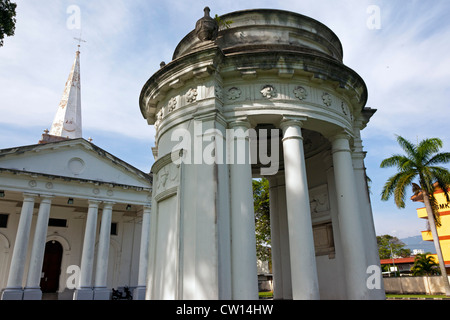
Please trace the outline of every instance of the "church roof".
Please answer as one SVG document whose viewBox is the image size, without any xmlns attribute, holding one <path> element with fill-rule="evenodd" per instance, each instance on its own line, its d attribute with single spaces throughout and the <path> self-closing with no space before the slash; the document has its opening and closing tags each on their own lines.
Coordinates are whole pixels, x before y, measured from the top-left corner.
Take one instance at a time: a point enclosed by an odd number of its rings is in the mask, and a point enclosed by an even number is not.
<svg viewBox="0 0 450 320">
<path fill-rule="evenodd" d="M 90 142 L 82 138 L 61 141 L 3 149 L 0 150 L 0 173 L 5 172 L 36 175 L 46 177 L 58 178 L 83 182 L 95 182 L 101 184 L 111 184 L 117 186 L 130 186 L 138 188 L 151 188 L 152 181 L 152 177 Z"/>
</svg>

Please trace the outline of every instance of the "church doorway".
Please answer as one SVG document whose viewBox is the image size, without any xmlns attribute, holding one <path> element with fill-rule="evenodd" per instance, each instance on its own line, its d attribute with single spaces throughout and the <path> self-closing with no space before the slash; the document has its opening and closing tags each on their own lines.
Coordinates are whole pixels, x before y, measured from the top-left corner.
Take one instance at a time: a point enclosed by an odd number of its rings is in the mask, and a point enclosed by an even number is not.
<svg viewBox="0 0 450 320">
<path fill-rule="evenodd" d="M 40 284 L 41 289 L 43 293 L 56 293 L 59 288 L 59 284 L 61 269 L 61 264 L 63 252 L 63 246 L 57 241 L 53 240 L 46 243 L 43 265 L 42 272 L 42 276 Z"/>
</svg>

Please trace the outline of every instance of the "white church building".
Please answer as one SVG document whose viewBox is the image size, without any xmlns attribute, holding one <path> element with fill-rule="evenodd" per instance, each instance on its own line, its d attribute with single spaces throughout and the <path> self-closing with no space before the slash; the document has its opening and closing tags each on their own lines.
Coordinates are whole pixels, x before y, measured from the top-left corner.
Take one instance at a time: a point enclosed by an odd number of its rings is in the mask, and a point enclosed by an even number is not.
<svg viewBox="0 0 450 320">
<path fill-rule="evenodd" d="M 152 180 L 150 176 L 95 145 L 82 137 L 80 86 L 80 52 L 78 51 L 66 85 L 63 96 L 50 131 L 46 130 L 38 144 L 0 150 L 0 288 L 2 300 L 40 300 L 51 294 L 55 299 L 107 300 L 112 298 L 112 289 L 118 290 L 123 294 L 127 286 L 135 299 L 143 299 L 145 292 L 148 234 L 151 206 Z"/>
</svg>

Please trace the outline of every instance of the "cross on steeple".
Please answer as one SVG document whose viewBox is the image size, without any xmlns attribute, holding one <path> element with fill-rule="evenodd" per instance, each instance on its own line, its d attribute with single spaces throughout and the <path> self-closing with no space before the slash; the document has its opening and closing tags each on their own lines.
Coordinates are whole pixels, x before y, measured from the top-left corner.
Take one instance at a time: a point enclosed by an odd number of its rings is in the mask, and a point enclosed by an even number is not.
<svg viewBox="0 0 450 320">
<path fill-rule="evenodd" d="M 74 39 L 78 41 L 78 51 L 79 51 L 81 44 L 81 42 L 86 42 L 84 43 L 88 42 L 84 40 L 81 38 L 81 34 L 79 38 L 74 37 Z"/>
</svg>

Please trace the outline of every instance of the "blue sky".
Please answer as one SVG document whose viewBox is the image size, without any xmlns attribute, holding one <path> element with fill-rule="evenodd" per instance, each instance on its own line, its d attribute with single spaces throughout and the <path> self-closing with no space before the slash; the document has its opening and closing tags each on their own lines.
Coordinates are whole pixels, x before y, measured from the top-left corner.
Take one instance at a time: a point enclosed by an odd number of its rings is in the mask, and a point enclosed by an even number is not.
<svg viewBox="0 0 450 320">
<path fill-rule="evenodd" d="M 44 129 L 50 127 L 74 58 L 77 44 L 73 38 L 81 35 L 87 42 L 81 45 L 81 76 L 84 138 L 93 138 L 94 143 L 147 173 L 154 160 L 150 149 L 154 146 L 154 128 L 147 125 L 140 113 L 138 101 L 141 89 L 150 76 L 158 69 L 161 61 L 170 61 L 174 50 L 179 41 L 194 28 L 196 22 L 203 14 L 203 7 L 210 6 L 212 15 L 253 8 L 269 8 L 293 11 L 312 17 L 330 27 L 341 40 L 344 50 L 344 63 L 361 75 L 369 88 L 369 98 L 367 106 L 378 110 L 366 129 L 362 133 L 367 156 L 366 161 L 367 172 L 372 180 L 372 204 L 377 234 L 390 234 L 400 238 L 419 235 L 425 228 L 425 222 L 417 218 L 415 210 L 420 205 L 408 202 L 406 209 L 397 209 L 393 201 L 380 202 L 380 194 L 383 184 L 394 171 L 378 167 L 384 158 L 400 151 L 395 140 L 396 133 L 413 141 L 439 136 L 444 142 L 444 151 L 450 151 L 450 133 L 448 129 L 450 98 L 450 33 L 450 1 L 444 0 L 286 0 L 231 2 L 227 0 L 214 1 L 92 0 L 18 0 L 16 35 L 6 39 L 0 53 L 0 148 L 32 144 L 38 141 Z M 374 5 L 380 10 L 380 28 L 372 29 L 366 25 L 373 13 L 369 8 Z M 73 12 L 67 9 L 76 5 L 80 10 L 81 29 L 74 28 Z"/>
</svg>

